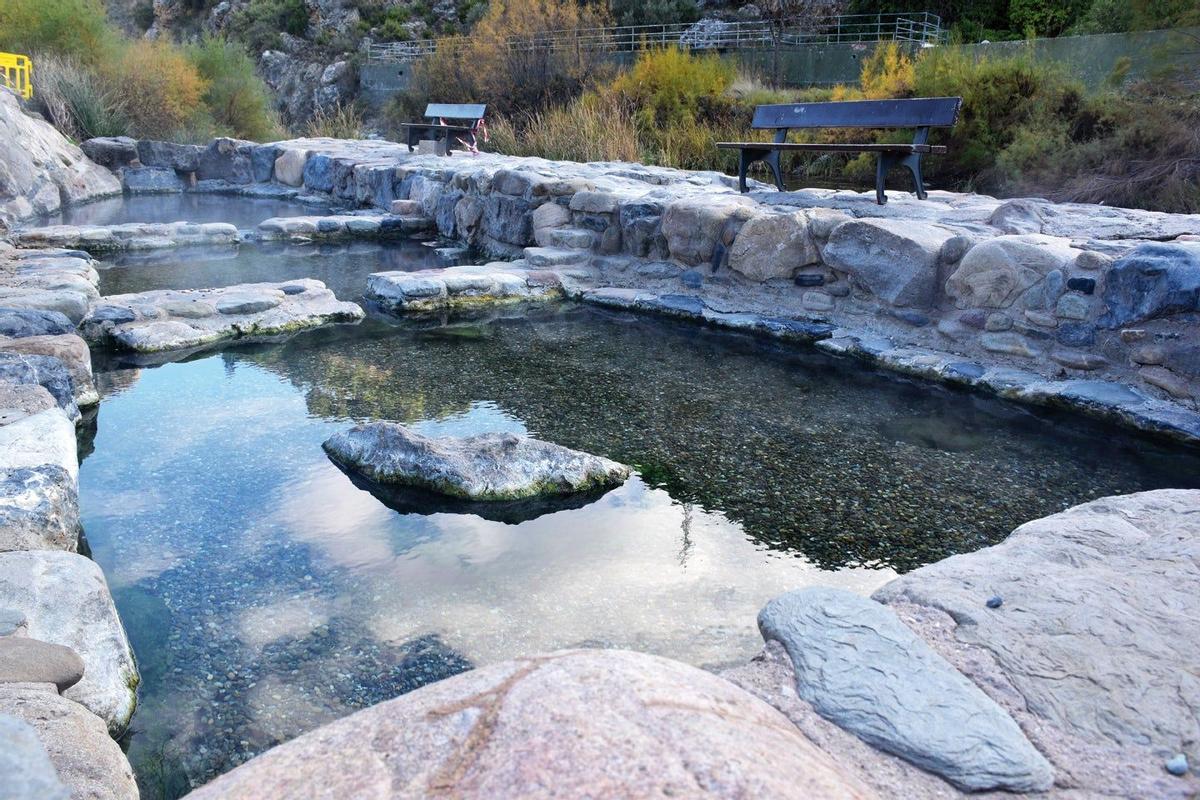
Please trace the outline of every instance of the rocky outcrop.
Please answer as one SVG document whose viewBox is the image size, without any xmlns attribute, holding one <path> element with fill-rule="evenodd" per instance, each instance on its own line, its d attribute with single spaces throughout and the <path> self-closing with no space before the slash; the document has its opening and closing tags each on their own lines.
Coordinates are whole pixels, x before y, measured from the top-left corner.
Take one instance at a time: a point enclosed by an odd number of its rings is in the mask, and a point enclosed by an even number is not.
<svg viewBox="0 0 1200 800">
<path fill-rule="evenodd" d="M 197 349 L 230 339 L 256 339 L 282 336 L 329 324 L 359 322 L 363 316 L 363 309 L 352 303 L 339 301 L 320 281 L 304 279 L 282 283 L 245 284 L 213 289 L 153 291 L 135 294 L 108 296 L 93 307 L 81 328 L 85 337 L 93 343 L 135 353 L 148 354 Z"/>
<path fill-rule="evenodd" d="M 316 786 L 322 796 L 451 796 L 461 798 L 652 797 L 875 798 L 875 794 L 854 780 L 802 736 L 773 708 L 717 677 L 678 662 L 630 652 L 576 650 L 506 662 L 460 674 L 353 715 L 272 750 L 188 795 L 193 800 L 259 798 L 265 790 L 279 799 L 311 797 Z"/>
<path fill-rule="evenodd" d="M 55 213 L 64 206 L 85 202 L 92 199 L 120 194 L 120 184 L 111 172 L 94 163 L 47 122 L 25 114 L 16 95 L 5 88 L 0 88 L 0 224 L 8 225 L 37 215 Z"/>
<path fill-rule="evenodd" d="M 327 439 L 323 445 L 327 454 L 339 465 L 379 483 L 414 486 L 450 496 L 483 501 L 502 501 L 585 492 L 620 485 L 631 473 L 630 468 L 601 457 L 575 451 L 562 446 L 514 434 L 484 434 L 468 437 L 427 438 L 398 423 L 376 422 L 357 426 Z"/>
<path fill-rule="evenodd" d="M 978 654 L 979 680 L 994 680 L 1014 691 L 1030 714 L 1084 740 L 1109 743 L 1117 749 L 1146 749 L 1163 760 L 1183 751 L 1194 764 L 1200 757 L 1195 731 L 1200 724 L 1200 695 L 1190 673 L 1200 635 L 1200 491 L 1163 490 L 1097 500 L 1021 526 L 1002 544 L 928 565 L 892 582 L 874 595 L 882 602 L 936 609 L 954 621 L 942 630 L 934 646 L 967 648 Z"/>
<path fill-rule="evenodd" d="M 814 588 L 792 592 L 771 601 L 759 614 L 758 623 L 764 639 L 779 641 L 792 659 L 797 693 L 821 715 L 869 743 L 939 775 L 966 791 L 999 790 L 1034 792 L 1047 790 L 1053 782 L 1053 771 L 1008 714 L 911 631 L 886 607 L 842 589 Z"/>
<path fill-rule="evenodd" d="M 19 609 L 27 619 L 27 635 L 32 638 L 70 648 L 80 655 L 85 665 L 83 680 L 64 692 L 64 697 L 77 702 L 101 719 L 114 736 L 119 736 L 128 726 L 136 704 L 136 690 L 139 678 L 132 651 L 102 573 L 93 561 L 77 554 L 57 551 L 0 552 L 0 607 Z"/>
</svg>

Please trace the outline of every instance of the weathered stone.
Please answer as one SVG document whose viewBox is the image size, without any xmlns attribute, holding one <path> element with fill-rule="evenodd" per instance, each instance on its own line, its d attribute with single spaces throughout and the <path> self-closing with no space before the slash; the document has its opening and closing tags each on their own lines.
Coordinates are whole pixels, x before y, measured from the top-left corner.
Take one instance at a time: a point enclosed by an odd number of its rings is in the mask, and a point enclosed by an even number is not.
<svg viewBox="0 0 1200 800">
<path fill-rule="evenodd" d="M 610 214 L 617 211 L 618 205 L 618 198 L 614 195 L 605 192 L 589 191 L 581 191 L 572 196 L 569 206 L 572 211 L 594 214 Z"/>
<path fill-rule="evenodd" d="M 1163 316 L 1200 310 L 1200 243 L 1147 243 L 1140 246 L 1113 264 L 1107 275 L 1102 297 L 1109 310 L 1096 323 L 1110 329 Z"/>
<path fill-rule="evenodd" d="M 250 150 L 250 158 L 254 182 L 264 183 L 272 180 L 274 173 L 274 165 L 282 150 L 277 145 L 257 145 Z"/>
<path fill-rule="evenodd" d="M 1058 327 L 1054 335 L 1057 341 L 1070 347 L 1091 347 L 1095 342 L 1095 326 L 1087 322 L 1062 322 Z"/>
<path fill-rule="evenodd" d="M 22 338 L 32 336 L 55 335 L 74 333 L 77 327 L 62 313 L 48 310 L 17 308 L 0 308 L 0 336 L 15 338 Z"/>
<path fill-rule="evenodd" d="M 1061 365 L 1074 369 L 1090 371 L 1100 369 L 1108 365 L 1108 361 L 1103 357 L 1095 354 L 1079 351 L 1055 350 L 1050 353 L 1050 358 Z"/>
<path fill-rule="evenodd" d="M 834 302 L 832 296 L 824 292 L 810 291 L 804 293 L 802 297 L 802 303 L 806 309 L 814 311 L 831 311 L 834 307 Z"/>
<path fill-rule="evenodd" d="M 0 683 L 52 683 L 60 693 L 77 684 L 83 678 L 84 662 L 71 648 L 27 637 L 0 636 Z"/>
<path fill-rule="evenodd" d="M 984 333 L 979 338 L 980 343 L 985 350 L 996 353 L 1026 357 L 1033 357 L 1038 354 L 1030 345 L 1026 338 L 1016 333 L 1010 332 L 1006 333 Z"/>
<path fill-rule="evenodd" d="M 85 341 L 75 333 L 53 336 L 32 336 L 11 340 L 0 339 L 0 350 L 7 352 L 46 356 L 59 359 L 67 370 L 76 404 L 81 407 L 94 405 L 100 401 L 94 384 L 90 352 Z"/>
<path fill-rule="evenodd" d="M 35 466 L 26 466 L 10 469 L 0 467 L 0 552 L 48 549 L 76 551 L 81 530 L 75 477 L 60 465 L 49 463 Z"/>
<path fill-rule="evenodd" d="M 92 138 L 81 143 L 80 147 L 84 154 L 94 162 L 111 170 L 116 170 L 139 161 L 137 141 L 131 137 L 123 136 Z"/>
<path fill-rule="evenodd" d="M 174 170 L 168 168 L 148 167 L 128 167 L 121 171 L 122 186 L 127 193 L 134 194 L 176 193 L 184 191 L 186 184 Z"/>
<path fill-rule="evenodd" d="M 277 307 L 282 303 L 285 296 L 281 291 L 257 292 L 226 293 L 217 300 L 215 307 L 218 313 L 229 315 L 242 315 L 257 314 Z"/>
<path fill-rule="evenodd" d="M 730 221 L 743 222 L 753 215 L 750 198 L 727 196 L 717 197 L 687 198 L 673 202 L 667 205 L 662 218 L 662 230 L 671 257 L 691 267 L 712 260 L 714 249 L 720 241 L 725 224 Z"/>
<path fill-rule="evenodd" d="M 197 178 L 204 180 L 222 180 L 237 184 L 245 184 L 254 181 L 253 167 L 248 152 L 242 146 L 251 143 L 229 138 L 217 138 L 201 151 L 196 171 Z"/>
<path fill-rule="evenodd" d="M 28 617 L 28 637 L 72 648 L 82 659 L 85 666 L 84 677 L 79 683 L 64 692 L 64 696 L 80 703 L 103 720 L 113 736 L 119 736 L 128 725 L 136 704 L 136 689 L 139 679 L 132 652 L 103 575 L 96 563 L 80 555 L 58 551 L 0 552 L 0 606 L 20 608 Z"/>
<path fill-rule="evenodd" d="M 1017 199 L 1004 202 L 994 210 L 988 220 L 988 224 L 1001 230 L 1007 234 L 1041 234 L 1044 224 L 1044 216 L 1041 208 L 1046 204 L 1024 199 Z"/>
<path fill-rule="evenodd" d="M 1074 294 L 1064 294 L 1059 299 L 1055 311 L 1058 317 L 1066 319 L 1081 320 L 1087 319 L 1091 310 L 1091 304 L 1084 295 Z"/>
<path fill-rule="evenodd" d="M 1077 277 L 1072 277 L 1067 280 L 1067 288 L 1073 291 L 1079 292 L 1085 295 L 1093 295 L 1096 287 L 1096 280 L 1093 278 Z"/>
<path fill-rule="evenodd" d="M 288 148 L 283 150 L 274 162 L 274 179 L 286 185 L 298 187 L 303 185 L 305 168 L 308 157 L 308 151 Z"/>
<path fill-rule="evenodd" d="M 871 791 L 849 777 L 773 708 L 733 685 L 701 670 L 654 656 L 616 650 L 560 652 L 492 665 L 443 680 L 336 722 L 264 754 L 192 793 L 190 800 L 306 797 L 317 784 L 332 797 L 451 796 L 465 800 L 512 798 L 539 800 L 556 797 L 818 798 L 840 800 L 875 797 Z M 355 766 L 330 771 L 329 763 Z"/>
<path fill-rule="evenodd" d="M 549 232 L 570 223 L 571 215 L 567 209 L 556 203 L 544 203 L 533 211 L 532 221 L 535 239 L 538 245 L 544 247 L 550 245 Z"/>
<path fill-rule="evenodd" d="M 822 715 L 873 745 L 942 776 L 965 790 L 1043 791 L 1053 784 L 1053 771 L 1009 715 L 912 632 L 887 607 L 842 589 L 812 588 L 788 593 L 769 602 L 760 613 L 757 621 L 764 639 L 780 641 L 794 663 L 796 692 Z"/>
<path fill-rule="evenodd" d="M 485 234 L 498 242 L 520 246 L 527 246 L 533 243 L 532 208 L 530 202 L 521 198 L 504 195 L 491 195 L 484 201 L 482 220 L 482 229 Z"/>
<path fill-rule="evenodd" d="M 4 713 L 0 718 L 0 775 L 4 776 L 4 795 L 7 800 L 69 800 L 71 792 L 62 784 L 52 763 L 34 728 L 22 719 Z"/>
<path fill-rule="evenodd" d="M 56 213 L 64 206 L 121 193 L 120 183 L 110 171 L 94 163 L 47 122 L 24 112 L 16 93 L 0 90 L 0 166 L 0 226 L 42 214 Z"/>
<path fill-rule="evenodd" d="M 356 426 L 325 441 L 324 448 L 334 462 L 379 483 L 396 483 L 418 487 L 444 494 L 478 500 L 506 500 L 582 492 L 618 485 L 630 475 L 630 468 L 600 457 L 574 451 L 554 444 L 511 434 L 485 434 L 463 438 L 427 438 L 397 423 L 379 422 Z"/>
<path fill-rule="evenodd" d="M 1193 392 L 1186 379 L 1161 366 L 1147 366 L 1138 370 L 1138 375 L 1149 384 L 1161 389 L 1174 397 L 1187 400 L 1193 396 Z"/>
<path fill-rule="evenodd" d="M 43 744 L 59 780 L 66 786 L 72 798 L 87 798 L 91 800 L 137 800 L 139 794 L 129 763 L 101 720 L 82 705 L 56 693 L 52 686 L 44 687 L 25 684 L 0 684 L 0 713 L 17 717 L 32 727 Z"/>
<path fill-rule="evenodd" d="M 44 387 L 38 384 L 16 384 L 3 380 L 0 384 L 0 428 L 48 409 L 58 410 L 57 402 Z"/>
<path fill-rule="evenodd" d="M 1058 322 L 1054 315 L 1043 312 L 1030 309 L 1026 309 L 1024 315 L 1027 320 L 1034 325 L 1046 328 L 1053 328 L 1057 326 Z"/>
<path fill-rule="evenodd" d="M 1085 250 L 1078 255 L 1074 263 L 1075 268 L 1092 271 L 1096 271 L 1107 270 L 1114 260 L 1106 255 L 1095 251 Z"/>
<path fill-rule="evenodd" d="M 183 172 L 196 172 L 199 168 L 200 156 L 204 149 L 202 146 L 153 140 L 140 140 L 137 144 L 138 159 L 144 167 L 167 169 Z"/>
<path fill-rule="evenodd" d="M 821 256 L 808 230 L 807 217 L 801 212 L 755 216 L 742 225 L 729 251 L 728 267 L 752 280 L 761 281 L 777 278 L 790 278 L 797 268 L 817 263 L 821 260 Z"/>
<path fill-rule="evenodd" d="M 73 386 L 70 375 L 62 361 L 56 358 L 43 355 L 30 355 L 0 351 L 0 380 L 20 384 L 35 384 L 43 386 L 54 398 L 67 417 L 72 420 L 79 420 L 80 414 L 75 399 Z"/>
<path fill-rule="evenodd" d="M 847 221 L 833 230 L 823 251 L 823 258 L 828 265 L 848 274 L 853 282 L 863 286 L 876 296 L 892 305 L 922 309 L 932 308 L 938 297 L 938 257 L 943 245 L 954 234 L 947 229 L 919 222 L 879 219 Z"/>
<path fill-rule="evenodd" d="M 957 623 L 948 634 L 958 647 L 972 646 L 991 658 L 1001 674 L 989 680 L 1009 683 L 1028 712 L 1081 739 L 1147 749 L 1165 756 L 1183 749 L 1192 758 L 1200 757 L 1200 741 L 1193 735 L 1200 723 L 1200 691 L 1190 671 L 1195 662 L 1195 643 L 1200 637 L 1200 491 L 1162 490 L 1100 499 L 1023 525 L 998 545 L 940 561 L 897 578 L 876 593 L 875 598 L 888 603 L 910 603 L 943 611 Z M 1002 611 L 988 611 L 981 601 L 996 593 L 1006 598 Z"/>
<path fill-rule="evenodd" d="M 967 253 L 946 283 L 947 294 L 955 300 L 959 308 L 979 307 L 990 308 L 1008 308 L 1023 294 L 1044 279 L 1050 271 L 1060 270 L 1075 259 L 1076 252 L 1070 246 L 1069 241 L 1052 237 L 1033 234 L 999 237 L 979 243 Z"/>
</svg>

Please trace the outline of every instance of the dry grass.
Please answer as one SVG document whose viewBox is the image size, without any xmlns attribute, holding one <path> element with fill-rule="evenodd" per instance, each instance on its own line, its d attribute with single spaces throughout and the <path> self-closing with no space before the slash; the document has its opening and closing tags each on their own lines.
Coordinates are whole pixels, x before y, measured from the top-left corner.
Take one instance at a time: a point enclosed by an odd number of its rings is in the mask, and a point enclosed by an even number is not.
<svg viewBox="0 0 1200 800">
<path fill-rule="evenodd" d="M 640 159 L 637 127 L 630 111 L 619 104 L 593 101 L 576 101 L 570 105 L 527 115 L 515 119 L 497 118 L 491 127 L 493 149 L 509 155 L 542 157 L 554 160 L 589 161 L 636 161 Z"/>
<path fill-rule="evenodd" d="M 365 137 L 365 126 L 362 114 L 354 105 L 339 104 L 329 110 L 318 109 L 306 124 L 304 130 L 304 136 L 315 138 L 360 139 Z"/>
</svg>

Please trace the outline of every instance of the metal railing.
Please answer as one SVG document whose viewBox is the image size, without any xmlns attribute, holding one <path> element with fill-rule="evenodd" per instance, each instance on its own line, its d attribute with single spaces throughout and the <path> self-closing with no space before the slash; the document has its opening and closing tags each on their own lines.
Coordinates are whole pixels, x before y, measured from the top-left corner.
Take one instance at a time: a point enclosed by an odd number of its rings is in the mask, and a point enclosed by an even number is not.
<svg viewBox="0 0 1200 800">
<path fill-rule="evenodd" d="M 560 50 L 591 49 L 612 52 L 630 52 L 653 47 L 674 46 L 695 50 L 767 49 L 805 45 L 887 41 L 900 41 L 934 45 L 944 37 L 940 16 L 928 12 L 842 15 L 810 25 L 782 24 L 771 21 L 730 22 L 708 19 L 690 24 L 644 25 L 548 31 L 531 37 L 510 37 L 503 43 L 514 50 Z M 370 44 L 367 55 L 370 61 L 410 62 L 432 54 L 439 47 L 461 48 L 471 42 L 470 36 Z"/>
<path fill-rule="evenodd" d="M 0 83 L 12 90 L 26 100 L 31 99 L 33 95 L 32 76 L 32 61 L 24 55 L 0 52 Z"/>
</svg>

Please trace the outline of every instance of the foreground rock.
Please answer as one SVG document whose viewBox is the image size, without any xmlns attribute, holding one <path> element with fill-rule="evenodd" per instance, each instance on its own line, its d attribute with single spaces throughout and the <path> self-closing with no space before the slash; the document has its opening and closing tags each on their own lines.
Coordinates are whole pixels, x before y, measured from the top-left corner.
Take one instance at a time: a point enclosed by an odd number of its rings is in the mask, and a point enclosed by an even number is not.
<svg viewBox="0 0 1200 800">
<path fill-rule="evenodd" d="M 131 768 L 120 747 L 110 736 L 103 721 L 82 705 L 58 694 L 51 684 L 0 684 L 0 714 L 16 717 L 34 729 L 47 754 L 59 780 L 68 788 L 71 798 L 87 798 L 91 800 L 135 800 L 139 796 Z M 55 795 L 33 795 L 39 799 Z"/>
<path fill-rule="evenodd" d="M 4 88 L 0 93 L 0 164 L 4 167 L 0 172 L 0 222 L 5 224 L 43 214 L 56 213 L 65 204 L 75 204 L 102 197 L 120 194 L 121 185 L 112 173 L 89 160 L 79 148 L 72 144 L 50 124 L 41 119 L 25 114 L 16 95 Z"/>
<path fill-rule="evenodd" d="M 32 385 L 41 386 L 52 396 L 63 413 L 74 422 L 80 420 L 80 413 L 75 397 L 75 389 L 71 376 L 63 362 L 57 358 L 43 355 L 26 355 L 19 352 L 6 352 L 0 348 L 0 382 L 11 385 Z"/>
<path fill-rule="evenodd" d="M 121 350 L 147 354 L 204 347 L 220 341 L 245 338 L 256 339 L 285 335 L 327 324 L 357 322 L 364 317 L 363 309 L 352 303 L 339 301 L 319 280 L 304 279 L 280 283 L 246 284 L 214 289 L 182 290 L 162 290 L 106 297 L 92 309 L 82 326 L 83 335 L 90 341 Z"/>
<path fill-rule="evenodd" d="M 423 488 L 442 494 L 475 500 L 501 501 L 584 492 L 620 484 L 632 473 L 629 467 L 606 459 L 527 437 L 506 433 L 492 433 L 463 438 L 453 437 L 431 438 L 420 435 L 397 423 L 377 422 L 357 426 L 329 438 L 322 446 L 333 461 L 378 483 L 394 483 Z"/>
<path fill-rule="evenodd" d="M 72 552 L 77 550 L 81 529 L 75 478 L 61 465 L 43 464 L 38 466 L 9 469 L 0 467 L 0 552 L 51 549 Z"/>
<path fill-rule="evenodd" d="M 435 231 L 436 225 L 432 219 L 417 215 L 389 215 L 343 214 L 339 215 L 282 217 L 264 220 L 257 227 L 255 233 L 258 238 L 265 241 L 274 241 L 278 240 L 296 242 L 321 241 L 333 241 L 341 239 L 395 239 Z"/>
<path fill-rule="evenodd" d="M 711 674 L 666 659 L 629 652 L 576 650 L 501 663 L 452 677 L 345 718 L 270 751 L 188 795 L 192 800 L 249 798 L 436 797 L 476 798 L 637 797 L 846 799 L 875 797 L 805 739 L 783 716 L 762 702 Z"/>
<path fill-rule="evenodd" d="M 112 735 L 119 736 L 127 728 L 136 704 L 136 689 L 139 677 L 131 649 L 103 575 L 97 565 L 89 559 L 72 553 L 49 551 L 0 553 L 0 608 L 18 609 L 26 617 L 27 635 L 31 638 L 71 648 L 83 659 L 85 669 L 82 681 L 65 691 L 63 696 L 79 703 L 102 720 Z"/>
<path fill-rule="evenodd" d="M 793 661 L 797 694 L 823 716 L 868 742 L 941 776 L 965 790 L 1043 791 L 1051 786 L 1054 774 L 1045 759 L 1035 750 L 1010 716 L 920 639 L 884 606 L 841 589 L 813 588 L 789 593 L 769 602 L 757 619 L 764 639 L 780 641 Z"/>
<path fill-rule="evenodd" d="M 87 312 L 90 303 L 100 296 L 96 287 L 100 278 L 87 254 L 72 250 L 16 250 L 0 242 L 0 310 L 0 331 L 3 335 L 19 338 L 33 335 L 70 333 Z M 60 327 L 58 314 L 67 319 L 69 327 Z M 50 316 L 39 319 L 30 315 L 39 312 Z M 25 319 L 13 313 L 24 309 Z"/>
<path fill-rule="evenodd" d="M 90 352 L 86 343 L 81 337 L 73 333 L 68 334 L 27 336 L 19 339 L 6 339 L 0 336 L 0 352 L 44 356 L 59 360 L 66 369 L 73 398 L 77 406 L 84 407 L 96 405 L 100 399 L 94 383 Z"/>
<path fill-rule="evenodd" d="M 526 300 L 549 300 L 563 297 L 562 278 L 554 271 L 543 269 L 531 270 L 514 263 L 496 262 L 482 266 L 462 266 L 412 272 L 397 271 L 376 273 L 369 276 L 366 296 L 390 311 L 424 311 L 445 308 L 457 308 Z"/>
<path fill-rule="evenodd" d="M 6 714 L 0 716 L 0 775 L 4 776 L 6 787 L 6 797 L 10 800 L 68 800 L 70 793 L 66 786 L 62 784 L 52 763 L 34 728 L 22 719 Z"/>
<path fill-rule="evenodd" d="M 899 606 L 924 607 L 946 613 L 956 623 L 943 629 L 945 646 L 969 647 L 978 654 L 980 675 L 975 678 L 1010 685 L 1032 714 L 1079 738 L 1153 752 L 1156 772 L 1163 760 L 1183 751 L 1194 764 L 1200 759 L 1200 688 L 1195 682 L 1196 643 L 1200 641 L 1200 491 L 1162 490 L 1097 500 L 1021 526 L 1002 544 L 926 566 L 892 582 L 876 593 L 876 599 Z M 1003 600 L 997 609 L 985 605 L 993 597 Z"/>
</svg>

